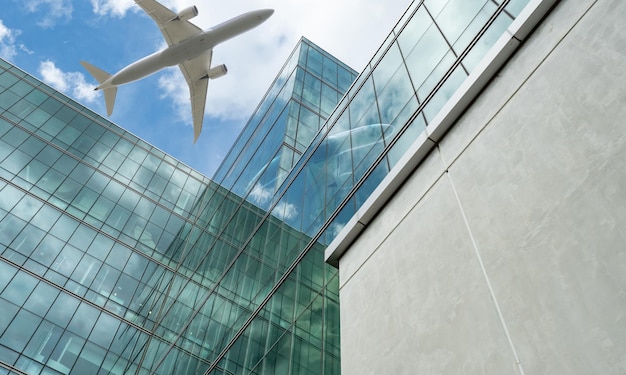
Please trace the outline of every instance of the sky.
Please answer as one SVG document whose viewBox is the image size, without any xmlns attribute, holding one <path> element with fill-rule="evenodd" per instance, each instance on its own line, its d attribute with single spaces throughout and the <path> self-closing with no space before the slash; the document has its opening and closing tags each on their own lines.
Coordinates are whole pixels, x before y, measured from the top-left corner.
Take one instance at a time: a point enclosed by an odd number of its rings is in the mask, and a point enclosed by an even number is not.
<svg viewBox="0 0 626 375">
<path fill-rule="evenodd" d="M 110 120 L 210 178 L 218 167 L 300 38 L 304 36 L 360 73 L 401 17 L 412 0 L 231 0 L 219 2 L 215 0 L 161 0 L 162 4 L 176 12 L 195 4 L 200 14 L 190 21 L 203 30 L 250 10 L 270 8 L 275 10 L 273 16 L 259 27 L 215 47 L 212 65 L 227 64 L 229 74 L 209 82 L 203 130 L 198 141 L 194 144 L 188 88 L 179 68 L 173 67 L 119 88 L 114 110 Z M 106 109 L 101 92 L 92 90 L 98 84 L 78 63 L 84 60 L 110 73 L 114 73 L 131 63 L 166 46 L 158 27 L 132 0 L 2 0 L 0 11 L 0 56 L 96 112 L 106 117 Z"/>
</svg>

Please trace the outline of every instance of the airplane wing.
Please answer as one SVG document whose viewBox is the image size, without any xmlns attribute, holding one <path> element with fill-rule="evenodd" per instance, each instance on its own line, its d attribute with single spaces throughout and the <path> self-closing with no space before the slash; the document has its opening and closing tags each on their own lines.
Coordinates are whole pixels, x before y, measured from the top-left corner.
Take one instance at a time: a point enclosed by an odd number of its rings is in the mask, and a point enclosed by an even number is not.
<svg viewBox="0 0 626 375">
<path fill-rule="evenodd" d="M 194 144 L 201 133 L 205 107 L 209 79 L 207 75 L 207 70 L 211 67 L 212 53 L 211 49 L 197 57 L 179 64 L 179 67 L 183 74 L 189 86 L 194 130 Z"/>
<path fill-rule="evenodd" d="M 188 21 L 177 19 L 177 14 L 164 6 L 155 0 L 135 0 L 135 3 L 139 5 L 158 25 L 168 45 L 171 46 L 202 31 L 200 28 Z"/>
</svg>

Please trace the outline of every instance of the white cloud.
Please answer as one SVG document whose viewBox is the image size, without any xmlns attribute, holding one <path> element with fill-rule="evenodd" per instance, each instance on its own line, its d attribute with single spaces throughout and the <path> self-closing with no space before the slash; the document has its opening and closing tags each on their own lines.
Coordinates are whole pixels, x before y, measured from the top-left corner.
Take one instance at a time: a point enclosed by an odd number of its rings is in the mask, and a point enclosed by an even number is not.
<svg viewBox="0 0 626 375">
<path fill-rule="evenodd" d="M 180 120 L 191 126 L 192 122 L 191 109 L 191 105 L 189 97 L 189 88 L 181 72 L 178 68 L 168 68 L 159 76 L 158 83 L 159 87 L 162 91 L 161 98 L 164 99 L 168 98 L 172 100 L 176 113 Z"/>
<path fill-rule="evenodd" d="M 94 13 L 103 16 L 109 16 L 121 18 L 126 14 L 129 9 L 132 9 L 135 4 L 133 0 L 90 0 L 91 4 L 92 4 Z"/>
<path fill-rule="evenodd" d="M 330 226 L 330 232 L 328 232 L 332 234 L 332 237 L 337 237 L 341 231 L 342 231 L 345 226 L 345 224 L 339 223 L 332 223 Z"/>
<path fill-rule="evenodd" d="M 87 83 L 83 74 L 79 72 L 64 72 L 57 67 L 52 61 L 47 60 L 40 63 L 39 72 L 42 77 L 43 81 L 59 91 L 71 96 L 80 101 L 94 102 L 99 95 L 97 91 L 94 91 L 94 87 Z"/>
<path fill-rule="evenodd" d="M 271 189 L 263 186 L 257 182 L 248 196 L 256 203 L 262 205 L 268 203 L 273 196 L 274 191 Z"/>
<path fill-rule="evenodd" d="M 296 206 L 290 203 L 285 202 L 281 202 L 277 204 L 272 212 L 274 216 L 275 216 L 281 220 L 287 220 L 295 218 L 298 214 L 298 210 Z"/>
<path fill-rule="evenodd" d="M 20 34 L 20 30 L 10 29 L 5 26 L 1 19 L 0 22 L 0 57 L 10 61 L 17 53 L 17 47 L 15 41 L 16 37 Z"/>
<path fill-rule="evenodd" d="M 27 48 L 24 44 L 21 43 L 17 45 L 20 51 L 27 53 L 25 54 L 31 55 L 35 52 Z"/>
<path fill-rule="evenodd" d="M 28 12 L 33 13 L 38 11 L 42 5 L 45 9 L 41 12 L 46 15 L 42 20 L 37 23 L 40 26 L 45 28 L 52 27 L 61 19 L 69 20 L 72 16 L 73 8 L 70 0 L 27 0 L 23 3 Z"/>
<path fill-rule="evenodd" d="M 391 0 L 384 2 L 376 0 L 346 0 L 339 2 L 327 0 L 232 0 L 223 6 L 211 6 L 212 3 L 193 0 L 162 0 L 163 5 L 176 10 L 196 4 L 200 15 L 191 21 L 204 29 L 250 10 L 266 8 L 276 9 L 274 15 L 256 29 L 235 38 L 215 48 L 212 65 L 226 64 L 230 70 L 227 76 L 209 82 L 205 115 L 223 120 L 244 120 L 248 118 L 261 99 L 300 37 L 304 36 L 360 72 L 395 24 L 411 0 Z M 164 97 L 170 97 L 181 121 L 191 126 L 190 106 L 188 102 L 188 88 L 181 73 L 168 71 L 159 78 L 159 85 Z M 96 14 L 122 17 L 131 9 L 140 10 L 132 0 L 90 0 Z M 147 32 L 160 33 L 156 26 Z M 156 50 L 163 46 L 154 46 Z"/>
</svg>

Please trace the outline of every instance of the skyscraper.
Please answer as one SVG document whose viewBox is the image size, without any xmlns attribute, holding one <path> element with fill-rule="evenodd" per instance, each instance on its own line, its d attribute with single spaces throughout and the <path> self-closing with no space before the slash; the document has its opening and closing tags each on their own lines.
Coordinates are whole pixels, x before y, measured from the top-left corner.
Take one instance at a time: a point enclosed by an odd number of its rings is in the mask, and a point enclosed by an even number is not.
<svg viewBox="0 0 626 375">
<path fill-rule="evenodd" d="M 336 270 L 323 264 L 323 245 L 311 235 L 316 233 L 303 226 L 304 205 L 320 205 L 319 197 L 312 194 L 300 196 L 297 202 L 277 203 L 284 193 L 281 187 L 301 158 L 305 150 L 356 76 L 354 71 L 303 37 L 294 50 L 268 92 L 229 152 L 213 179 L 222 186 L 262 210 L 265 216 L 252 218 L 248 214 L 245 221 L 249 231 L 234 230 L 237 220 L 222 224 L 228 230 L 236 231 L 239 252 L 224 280 L 241 280 L 247 278 L 252 295 L 242 303 L 248 310 L 233 312 L 229 336 L 224 335 L 216 361 L 207 372 L 216 373 L 336 373 L 339 369 L 339 325 Z M 217 208 L 217 215 L 223 215 L 223 211 Z"/>
</svg>

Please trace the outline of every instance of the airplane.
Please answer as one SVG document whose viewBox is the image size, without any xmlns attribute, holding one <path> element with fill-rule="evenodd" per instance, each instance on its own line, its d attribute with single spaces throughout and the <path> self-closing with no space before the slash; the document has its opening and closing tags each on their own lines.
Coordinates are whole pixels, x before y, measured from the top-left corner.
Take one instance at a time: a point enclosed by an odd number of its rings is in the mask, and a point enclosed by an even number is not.
<svg viewBox="0 0 626 375">
<path fill-rule="evenodd" d="M 228 71 L 225 64 L 211 67 L 212 50 L 216 45 L 254 28 L 264 22 L 273 14 L 274 10 L 270 9 L 257 10 L 245 13 L 204 31 L 188 20 L 198 16 L 198 10 L 196 6 L 192 6 L 175 13 L 155 0 L 134 0 L 138 5 L 156 22 L 167 43 L 168 47 L 143 58 L 131 64 L 114 74 L 110 74 L 84 61 L 79 62 L 100 83 L 94 90 L 103 90 L 107 109 L 108 117 L 112 114 L 118 86 L 138 80 L 154 73 L 166 67 L 178 65 L 184 76 L 189 87 L 193 121 L 195 143 L 201 133 L 209 79 L 214 79 L 224 76 Z"/>
</svg>

